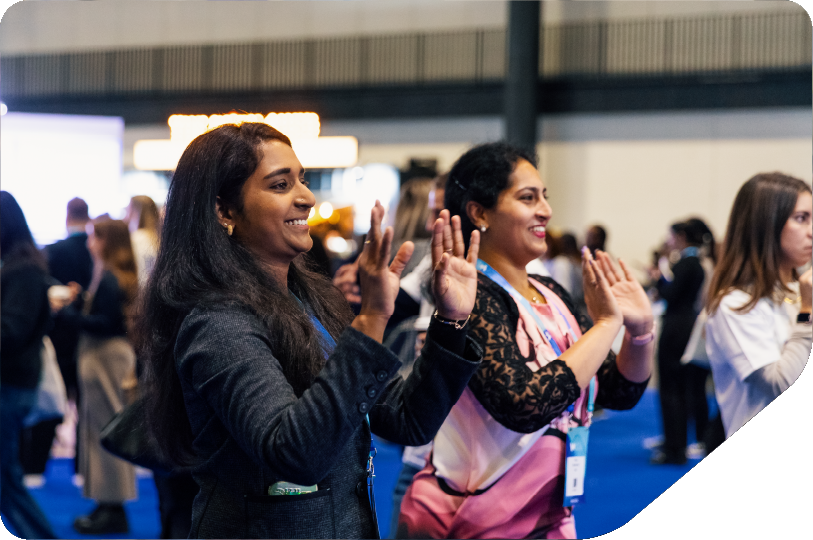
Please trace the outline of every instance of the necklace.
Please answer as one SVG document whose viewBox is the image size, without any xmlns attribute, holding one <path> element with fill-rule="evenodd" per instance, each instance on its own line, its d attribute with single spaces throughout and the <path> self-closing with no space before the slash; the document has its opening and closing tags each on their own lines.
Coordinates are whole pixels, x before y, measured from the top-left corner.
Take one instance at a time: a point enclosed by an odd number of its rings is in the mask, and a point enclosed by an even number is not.
<svg viewBox="0 0 813 540">
<path fill-rule="evenodd" d="M 786 295 L 783 300 L 785 303 L 790 304 L 794 304 L 800 301 L 801 300 L 801 296 L 798 296 L 794 299 L 788 298 Z"/>
</svg>

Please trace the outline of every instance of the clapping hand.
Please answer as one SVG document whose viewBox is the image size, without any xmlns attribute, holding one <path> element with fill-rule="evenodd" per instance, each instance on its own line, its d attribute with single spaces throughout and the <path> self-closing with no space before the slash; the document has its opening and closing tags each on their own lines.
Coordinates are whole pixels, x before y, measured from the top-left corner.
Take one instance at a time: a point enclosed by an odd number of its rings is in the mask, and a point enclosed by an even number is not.
<svg viewBox="0 0 813 540">
<path fill-rule="evenodd" d="M 650 302 L 640 283 L 635 279 L 626 263 L 619 259 L 618 263 L 614 262 L 606 252 L 596 250 L 596 260 L 601 268 L 619 307 L 624 319 L 624 325 L 631 336 L 642 335 L 652 330 L 653 316 Z"/>
<path fill-rule="evenodd" d="M 380 202 L 377 201 L 371 212 L 371 226 L 361 254 L 356 262 L 361 286 L 361 307 L 359 315 L 368 318 L 375 318 L 385 323 L 394 312 L 395 299 L 399 290 L 401 273 L 411 257 L 414 247 L 413 242 L 404 242 L 393 259 L 392 264 L 388 265 L 393 234 L 393 228 L 388 226 L 382 235 L 381 226 L 385 211 Z M 383 336 L 383 326 L 381 332 Z"/>
<path fill-rule="evenodd" d="M 465 320 L 473 309 L 476 297 L 477 281 L 476 263 L 479 250 L 479 230 L 472 231 L 467 257 L 459 216 L 450 217 L 449 210 L 443 210 L 434 225 L 431 250 L 433 267 L 432 288 L 438 315 L 444 318 L 456 320 Z"/>
</svg>

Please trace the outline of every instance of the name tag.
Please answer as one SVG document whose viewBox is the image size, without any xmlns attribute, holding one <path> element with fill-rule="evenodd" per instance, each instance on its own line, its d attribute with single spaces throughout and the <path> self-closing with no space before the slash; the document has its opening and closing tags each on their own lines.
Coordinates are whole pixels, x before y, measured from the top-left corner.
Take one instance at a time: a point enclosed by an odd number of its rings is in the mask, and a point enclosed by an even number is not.
<svg viewBox="0 0 813 540">
<path fill-rule="evenodd" d="M 586 468 L 587 447 L 589 435 L 589 430 L 585 427 L 579 426 L 570 428 L 567 433 L 566 448 L 565 479 L 565 490 L 563 506 L 567 507 L 584 502 L 585 498 L 584 484 Z"/>
<path fill-rule="evenodd" d="M 317 485 L 307 486 L 302 486 L 287 482 L 281 481 L 274 484 L 268 488 L 268 495 L 297 495 L 311 493 L 318 491 Z"/>
</svg>

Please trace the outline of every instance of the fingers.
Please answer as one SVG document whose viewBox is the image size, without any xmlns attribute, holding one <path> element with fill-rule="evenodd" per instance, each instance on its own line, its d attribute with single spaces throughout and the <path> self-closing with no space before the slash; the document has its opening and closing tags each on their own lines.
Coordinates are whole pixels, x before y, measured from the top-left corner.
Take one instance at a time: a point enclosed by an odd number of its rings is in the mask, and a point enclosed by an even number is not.
<svg viewBox="0 0 813 540">
<path fill-rule="evenodd" d="M 448 210 L 442 210 L 440 214 L 442 220 L 444 220 L 443 237 L 443 244 L 444 252 L 453 253 L 454 249 L 454 242 L 451 224 Z"/>
<path fill-rule="evenodd" d="M 582 249 L 582 268 L 584 279 L 586 282 L 593 286 L 597 285 L 598 281 L 594 270 L 595 264 L 589 251 L 586 247 Z"/>
<path fill-rule="evenodd" d="M 611 286 L 618 282 L 625 281 L 625 275 L 619 267 L 607 253 L 599 250 L 597 250 L 597 255 L 602 264 L 602 269 Z"/>
<path fill-rule="evenodd" d="M 377 262 L 377 267 L 382 268 L 386 266 L 390 259 L 391 244 L 394 232 L 392 227 L 387 227 L 381 239 L 379 247 L 379 258 Z"/>
<path fill-rule="evenodd" d="M 375 257 L 379 247 L 379 243 L 382 237 L 381 226 L 384 210 L 380 202 L 377 199 L 375 204 L 371 211 L 371 215 L 370 222 L 371 226 L 366 238 L 363 248 L 363 252 L 367 252 L 368 257 Z"/>
<path fill-rule="evenodd" d="M 444 220 L 439 218 L 435 222 L 433 230 L 431 247 L 432 261 L 432 267 L 435 268 L 440 261 L 444 251 L 443 244 L 443 236 Z"/>
<path fill-rule="evenodd" d="M 596 250 L 596 260 L 601 268 L 602 272 L 605 276 L 609 282 L 610 286 L 614 285 L 618 281 L 615 276 L 610 263 L 609 258 L 606 253 Z"/>
<path fill-rule="evenodd" d="M 465 245 L 461 228 L 461 221 L 459 216 L 455 216 L 451 218 L 451 222 L 453 237 L 453 254 L 457 257 L 464 257 L 465 253 Z"/>
<path fill-rule="evenodd" d="M 618 262 L 627 280 L 631 281 L 635 281 L 634 277 L 629 267 L 623 260 L 619 258 Z"/>
<path fill-rule="evenodd" d="M 470 239 L 469 249 L 467 258 L 467 262 L 471 264 L 476 264 L 478 257 L 479 253 L 480 235 L 480 231 L 475 229 L 472 233 Z"/>
<path fill-rule="evenodd" d="M 390 271 L 400 277 L 405 267 L 409 261 L 414 251 L 414 244 L 410 241 L 408 241 L 403 243 L 396 254 L 390 267 Z"/>
</svg>

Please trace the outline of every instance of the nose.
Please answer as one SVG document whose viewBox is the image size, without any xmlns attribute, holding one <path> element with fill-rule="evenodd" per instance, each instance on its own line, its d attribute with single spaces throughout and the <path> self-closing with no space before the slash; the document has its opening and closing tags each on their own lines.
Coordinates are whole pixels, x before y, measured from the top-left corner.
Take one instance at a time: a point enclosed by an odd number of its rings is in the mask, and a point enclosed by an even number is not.
<svg viewBox="0 0 813 540">
<path fill-rule="evenodd" d="M 295 199 L 295 205 L 300 208 L 309 210 L 310 208 L 314 207 L 316 202 L 315 197 L 308 187 L 301 182 L 297 182 L 297 187 L 298 191 L 297 195 Z"/>
<path fill-rule="evenodd" d="M 545 198 L 541 198 L 540 203 L 537 207 L 537 216 L 547 222 L 551 219 L 552 215 L 552 208 L 548 202 Z"/>
</svg>

